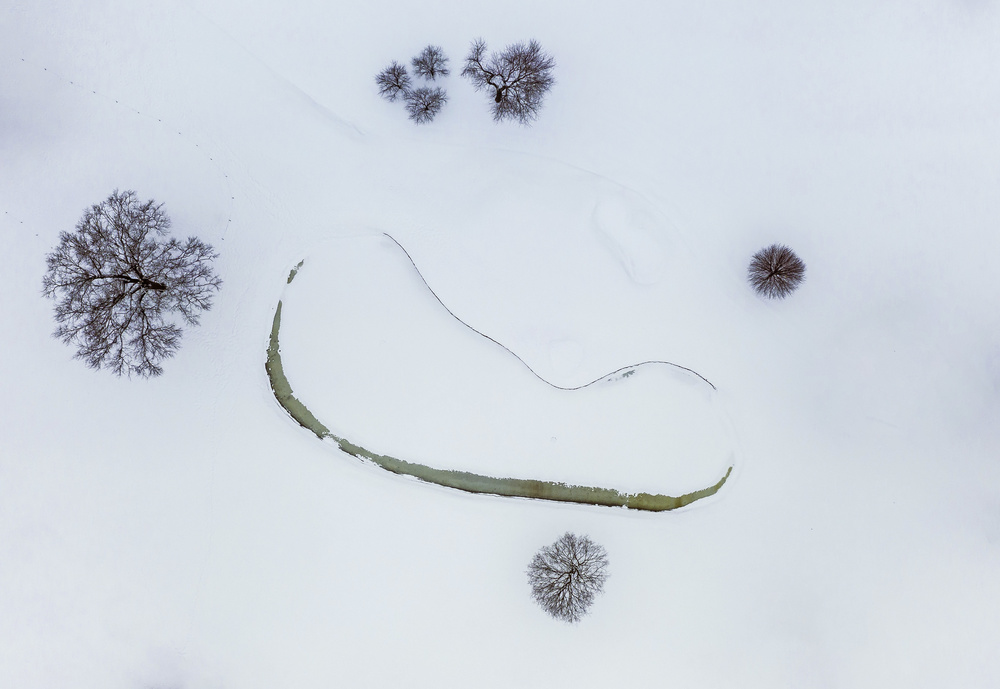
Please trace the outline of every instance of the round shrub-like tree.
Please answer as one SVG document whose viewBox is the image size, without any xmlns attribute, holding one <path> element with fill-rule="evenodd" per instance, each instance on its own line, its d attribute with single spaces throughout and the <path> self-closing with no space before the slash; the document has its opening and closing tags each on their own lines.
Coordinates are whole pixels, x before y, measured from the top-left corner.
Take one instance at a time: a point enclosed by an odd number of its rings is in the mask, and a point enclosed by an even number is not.
<svg viewBox="0 0 1000 689">
<path fill-rule="evenodd" d="M 528 565 L 527 575 L 533 598 L 551 617 L 573 623 L 578 622 L 603 590 L 607 576 L 608 559 L 605 549 L 585 536 L 580 536 L 567 532 L 554 543 L 539 550 Z"/>
<path fill-rule="evenodd" d="M 393 103 L 398 97 L 408 95 L 411 82 L 410 76 L 407 74 L 406 67 L 393 60 L 390 65 L 376 75 L 375 80 L 379 90 L 379 94 L 387 100 Z"/>
<path fill-rule="evenodd" d="M 448 59 L 441 47 L 437 46 L 429 45 L 417 56 L 412 59 L 412 64 L 415 74 L 420 77 L 431 80 L 435 80 L 439 76 L 444 77 L 449 75 L 451 70 L 447 67 Z"/>
<path fill-rule="evenodd" d="M 222 286 L 211 265 L 217 256 L 211 245 L 191 236 L 183 242 L 166 235 L 171 222 L 159 203 L 139 200 L 134 191 L 114 191 L 107 199 L 85 211 L 74 232 L 61 232 L 59 245 L 47 257 L 47 271 L 43 279 L 43 294 L 56 300 L 54 316 L 58 326 L 53 336 L 78 348 L 75 355 L 93 369 L 106 368 L 119 375 L 159 376 L 162 372 L 160 361 L 175 354 L 183 332 L 177 322 L 197 326 L 200 312 L 211 308 L 212 294 Z"/>
<path fill-rule="evenodd" d="M 769 298 L 784 298 L 792 292 L 804 281 L 806 267 L 803 261 L 788 247 L 780 244 L 772 244 L 754 254 L 748 268 L 748 281 L 755 291 L 762 296 Z"/>
<path fill-rule="evenodd" d="M 443 88 L 437 87 L 432 89 L 427 87 L 421 87 L 407 92 L 405 96 L 405 105 L 410 119 L 417 124 L 428 123 L 432 121 L 447 101 L 446 93 Z"/>
</svg>

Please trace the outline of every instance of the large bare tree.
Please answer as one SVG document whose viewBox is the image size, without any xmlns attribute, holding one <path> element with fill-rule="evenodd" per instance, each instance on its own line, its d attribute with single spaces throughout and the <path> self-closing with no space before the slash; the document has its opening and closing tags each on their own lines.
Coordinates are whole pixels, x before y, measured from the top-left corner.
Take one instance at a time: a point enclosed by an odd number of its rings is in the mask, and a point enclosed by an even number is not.
<svg viewBox="0 0 1000 689">
<path fill-rule="evenodd" d="M 161 206 L 152 200 L 141 202 L 134 191 L 114 191 L 108 198 L 86 210 L 73 232 L 61 232 L 58 246 L 47 257 L 47 271 L 43 281 L 43 295 L 54 299 L 57 327 L 54 336 L 78 349 L 75 355 L 93 369 L 106 368 L 119 375 L 157 376 L 162 373 L 160 362 L 176 353 L 182 334 L 181 324 L 198 325 L 199 313 L 211 307 L 213 293 L 221 287 L 221 279 L 214 274 L 213 262 L 217 255 L 211 246 L 192 236 L 182 242 L 167 236 L 171 222 Z"/>
<path fill-rule="evenodd" d="M 527 574 L 533 597 L 538 604 L 554 618 L 575 623 L 581 619 L 603 588 L 608 575 L 607 571 L 608 561 L 605 549 L 585 536 L 578 536 L 568 532 L 552 544 L 541 549 L 535 554 L 528 567 Z"/>
<path fill-rule="evenodd" d="M 493 97 L 492 113 L 495 121 L 510 119 L 526 125 L 537 118 L 544 96 L 554 83 L 552 71 L 555 66 L 554 58 L 544 52 L 537 41 L 521 42 L 507 46 L 503 51 L 487 55 L 487 45 L 482 38 L 473 41 L 462 75 L 470 79 L 476 89 L 490 92 Z"/>
</svg>

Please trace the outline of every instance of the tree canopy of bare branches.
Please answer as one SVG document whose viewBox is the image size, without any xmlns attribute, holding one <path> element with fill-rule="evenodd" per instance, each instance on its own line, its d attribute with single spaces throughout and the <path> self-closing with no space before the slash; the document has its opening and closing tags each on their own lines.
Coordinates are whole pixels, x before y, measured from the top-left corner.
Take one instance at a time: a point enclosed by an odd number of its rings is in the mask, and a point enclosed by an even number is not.
<svg viewBox="0 0 1000 689">
<path fill-rule="evenodd" d="M 118 375 L 158 376 L 162 373 L 161 361 L 175 354 L 183 331 L 176 321 L 193 326 L 199 323 L 199 313 L 211 307 L 212 295 L 222 284 L 213 271 L 214 252 L 212 246 L 192 237 L 183 242 L 167 237 L 170 221 L 160 205 L 152 200 L 141 202 L 134 191 L 114 191 L 107 199 L 86 210 L 73 232 L 61 232 L 58 246 L 47 257 L 47 270 L 43 280 L 43 295 L 55 300 L 54 316 L 58 326 L 53 336 L 77 348 L 76 356 L 93 369 L 106 368 Z"/>
<path fill-rule="evenodd" d="M 772 244 L 754 254 L 748 268 L 748 281 L 755 291 L 762 296 L 769 298 L 783 298 L 789 295 L 804 281 L 806 267 L 803 261 L 788 247 L 780 244 Z"/>
<path fill-rule="evenodd" d="M 408 93 L 411 81 L 405 66 L 393 61 L 390 65 L 376 75 L 376 82 L 378 86 L 380 95 L 392 103 L 401 95 L 405 96 Z"/>
<path fill-rule="evenodd" d="M 450 74 L 449 68 L 447 67 L 448 59 L 445 55 L 442 48 L 438 46 L 429 45 L 417 56 L 412 59 L 412 64 L 415 74 L 420 77 L 431 80 L 435 80 L 439 76 L 444 77 Z"/>
<path fill-rule="evenodd" d="M 443 88 L 437 87 L 432 89 L 427 87 L 421 87 L 407 92 L 405 98 L 405 106 L 411 120 L 419 124 L 431 122 L 447 101 L 446 93 Z"/>
<path fill-rule="evenodd" d="M 541 549 L 534 555 L 527 569 L 527 576 L 534 600 L 552 617 L 572 623 L 579 622 L 602 590 L 607 577 L 608 558 L 605 549 L 585 536 L 578 536 L 568 532 L 552 544 Z"/>
<path fill-rule="evenodd" d="M 555 82 L 551 72 L 555 66 L 554 58 L 544 52 L 537 41 L 521 42 L 507 46 L 503 51 L 486 55 L 487 45 L 483 39 L 476 39 L 472 44 L 461 75 L 470 79 L 476 89 L 490 92 L 493 97 L 492 113 L 495 121 L 515 120 L 524 125 L 529 124 L 537 118 L 544 96 Z"/>
<path fill-rule="evenodd" d="M 429 123 L 434 119 L 447 101 L 446 91 L 440 87 L 431 88 L 424 86 L 416 88 L 411 87 L 412 82 L 403 65 L 395 61 L 375 77 L 379 88 L 380 95 L 391 102 L 402 96 L 409 118 L 417 124 Z M 416 75 L 425 79 L 433 80 L 438 76 L 448 76 L 447 60 L 441 48 L 434 46 L 427 46 L 413 61 Z"/>
</svg>

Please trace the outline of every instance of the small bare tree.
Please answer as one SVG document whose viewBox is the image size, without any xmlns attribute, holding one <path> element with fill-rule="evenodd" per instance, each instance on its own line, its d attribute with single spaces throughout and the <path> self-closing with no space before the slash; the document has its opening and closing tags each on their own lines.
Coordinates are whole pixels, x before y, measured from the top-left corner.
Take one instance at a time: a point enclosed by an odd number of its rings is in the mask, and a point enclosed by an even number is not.
<svg viewBox="0 0 1000 689">
<path fill-rule="evenodd" d="M 567 532 L 551 545 L 543 547 L 534 556 L 527 569 L 527 575 L 534 600 L 552 617 L 573 623 L 580 621 L 597 596 L 601 593 L 608 575 L 607 571 L 608 561 L 605 549 L 585 536 L 578 536 Z"/>
<path fill-rule="evenodd" d="M 486 55 L 487 45 L 483 39 L 476 39 L 472 44 L 461 75 L 470 79 L 476 89 L 489 91 L 493 97 L 492 111 L 494 120 L 498 122 L 507 119 L 515 120 L 526 126 L 537 118 L 544 96 L 555 82 L 551 72 L 555 66 L 554 58 L 544 52 L 536 40 L 508 45 L 502 52 Z"/>
<path fill-rule="evenodd" d="M 431 122 L 447 101 L 446 92 L 440 87 L 433 88 L 421 87 L 407 92 L 405 96 L 406 108 L 409 114 L 409 118 L 418 124 Z"/>
<path fill-rule="evenodd" d="M 429 45 L 416 57 L 412 58 L 412 64 L 415 74 L 420 77 L 431 80 L 435 80 L 439 76 L 445 77 L 449 75 L 450 71 L 447 66 L 448 60 L 444 53 L 442 48 L 438 46 Z"/>
<path fill-rule="evenodd" d="M 192 236 L 183 242 L 166 236 L 171 220 L 155 201 L 140 202 L 134 191 L 114 191 L 107 199 L 85 211 L 74 232 L 61 232 L 59 245 L 47 257 L 47 271 L 43 279 L 43 294 L 56 300 L 54 315 L 58 326 L 53 336 L 78 348 L 75 355 L 93 369 L 106 368 L 119 375 L 157 376 L 163 372 L 159 362 L 175 354 L 183 332 L 174 320 L 197 326 L 200 312 L 211 308 L 212 294 L 221 287 L 221 280 L 214 274 L 212 264 L 217 255 L 211 246 Z"/>
<path fill-rule="evenodd" d="M 393 61 L 389 66 L 376 75 L 376 82 L 379 88 L 379 94 L 392 103 L 401 95 L 405 96 L 408 92 L 411 81 L 405 66 Z"/>
<path fill-rule="evenodd" d="M 804 281 L 806 265 L 788 246 L 773 244 L 754 254 L 748 268 L 748 281 L 757 293 L 768 298 L 784 298 L 796 289 Z"/>
</svg>

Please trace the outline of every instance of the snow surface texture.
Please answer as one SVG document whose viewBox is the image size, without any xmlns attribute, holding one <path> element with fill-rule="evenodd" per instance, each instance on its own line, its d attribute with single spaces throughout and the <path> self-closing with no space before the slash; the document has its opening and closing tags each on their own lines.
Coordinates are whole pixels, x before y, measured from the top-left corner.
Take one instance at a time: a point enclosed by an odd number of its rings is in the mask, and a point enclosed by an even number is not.
<svg viewBox="0 0 1000 689">
<path fill-rule="evenodd" d="M 0 6 L 0 235 L 4 242 L 1 387 L 9 400 L 0 419 L 0 686 L 29 688 L 591 687 L 621 682 L 709 687 L 992 687 L 1000 684 L 1000 423 L 1000 288 L 996 279 L 1000 209 L 1000 7 L 989 1 L 840 2 L 540 3 L 515 0 L 503 10 L 445 0 L 429 8 L 405 3 L 203 2 L 16 0 Z M 338 461 L 276 405 L 262 368 L 268 330 L 290 266 L 331 240 L 386 230 L 404 244 L 444 302 L 561 385 L 597 376 L 625 362 L 662 358 L 683 363 L 714 381 L 733 422 L 739 461 L 723 492 L 680 511 L 661 515 L 475 496 L 394 479 L 352 461 Z M 86 208 L 117 186 L 163 202 L 178 235 L 195 234 L 219 248 L 223 292 L 158 380 L 129 382 L 88 370 L 52 337 L 51 305 L 38 296 L 45 255 Z M 392 58 L 435 43 L 456 61 L 478 34 L 497 46 L 534 37 L 557 59 L 556 83 L 533 127 L 495 126 L 483 98 L 454 75 L 444 81 L 450 100 L 433 124 L 417 128 L 376 94 L 372 76 Z M 566 531 L 587 535 L 608 549 L 611 577 L 587 619 L 573 627 L 554 622 L 531 602 L 523 571 L 533 553 Z M 809 267 L 805 284 L 780 304 L 759 300 L 743 281 L 750 255 L 775 241 L 790 245 Z M 594 191 L 583 205 L 575 202 L 580 185 Z"/>
</svg>

